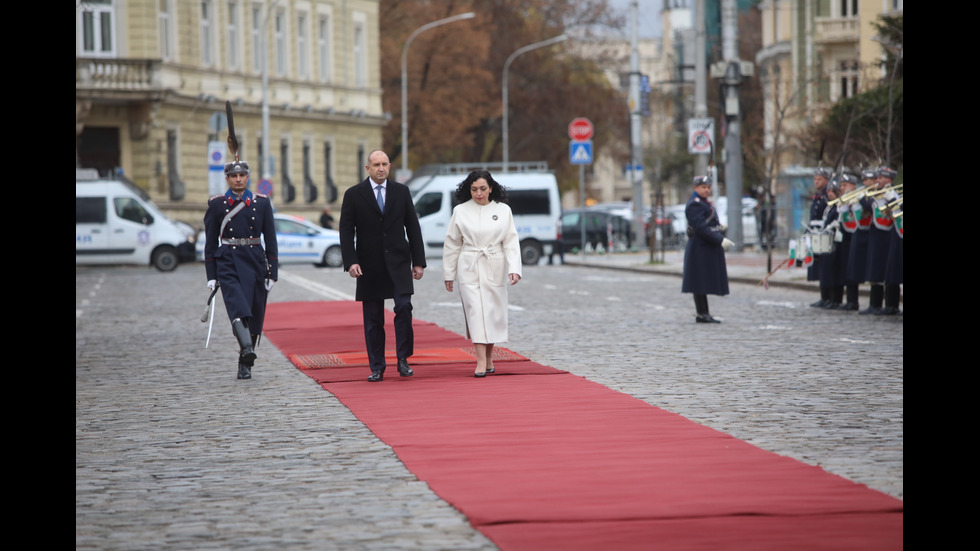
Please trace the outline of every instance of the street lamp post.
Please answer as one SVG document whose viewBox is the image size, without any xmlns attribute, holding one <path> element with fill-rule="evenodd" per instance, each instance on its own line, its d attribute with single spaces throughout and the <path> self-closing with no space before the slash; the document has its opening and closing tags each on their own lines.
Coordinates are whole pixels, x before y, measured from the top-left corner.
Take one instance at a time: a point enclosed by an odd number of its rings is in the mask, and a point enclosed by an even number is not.
<svg viewBox="0 0 980 551">
<path fill-rule="evenodd" d="M 552 45 L 563 41 L 567 39 L 567 35 L 563 34 L 547 40 L 531 44 L 523 47 L 517 50 L 509 56 L 504 65 L 502 79 L 503 132 L 502 130 L 503 146 L 503 171 L 507 170 L 509 159 L 509 105 L 508 78 L 509 68 L 514 59 L 522 54 L 532 50 Z"/>
<path fill-rule="evenodd" d="M 456 21 L 468 19 L 475 17 L 474 11 L 465 13 L 435 21 L 422 26 L 415 30 L 408 38 L 403 48 L 401 56 L 401 142 L 402 171 L 407 174 L 408 170 L 408 132 L 407 109 L 407 54 L 409 47 L 416 36 L 427 30 Z"/>
<path fill-rule="evenodd" d="M 262 100 L 261 108 L 262 142 L 261 147 L 262 170 L 261 179 L 271 179 L 271 162 L 269 145 L 270 141 L 270 117 L 268 71 L 267 27 L 270 13 L 275 7 L 279 0 L 274 0 L 263 12 L 260 30 L 260 45 Z"/>
</svg>

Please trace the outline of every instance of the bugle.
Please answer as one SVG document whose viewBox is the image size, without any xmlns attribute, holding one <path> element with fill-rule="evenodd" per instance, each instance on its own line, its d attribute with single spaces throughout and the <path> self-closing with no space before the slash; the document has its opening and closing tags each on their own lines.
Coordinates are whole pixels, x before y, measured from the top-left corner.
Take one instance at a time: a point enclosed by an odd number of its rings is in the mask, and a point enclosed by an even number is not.
<svg viewBox="0 0 980 551">
<path fill-rule="evenodd" d="M 903 184 L 898 184 L 896 185 L 887 186 L 881 189 L 876 190 L 867 192 L 867 197 L 875 197 L 879 195 L 884 194 L 890 191 L 900 192 L 902 190 Z"/>
<path fill-rule="evenodd" d="M 842 203 L 851 203 L 861 199 L 866 194 L 869 192 L 870 188 L 864 187 L 862 188 L 853 190 L 842 195 L 836 199 L 828 201 L 828 206 L 833 206 Z"/>
</svg>

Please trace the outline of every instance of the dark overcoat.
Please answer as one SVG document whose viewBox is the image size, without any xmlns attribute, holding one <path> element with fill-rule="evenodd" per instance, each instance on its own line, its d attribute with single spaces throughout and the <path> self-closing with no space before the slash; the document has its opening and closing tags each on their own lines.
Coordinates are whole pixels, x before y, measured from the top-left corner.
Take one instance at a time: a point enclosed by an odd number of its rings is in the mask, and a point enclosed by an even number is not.
<svg viewBox="0 0 980 551">
<path fill-rule="evenodd" d="M 722 243 L 724 236 L 719 226 L 720 222 L 716 212 L 710 202 L 693 193 L 686 206 L 685 212 L 690 233 L 685 252 L 682 286 L 682 293 L 725 295 L 729 293 L 726 262 Z"/>
<path fill-rule="evenodd" d="M 386 185 L 386 196 L 384 213 L 378 206 L 370 178 L 346 190 L 344 195 L 339 223 L 339 228 L 345 272 L 354 264 L 359 264 L 363 275 L 357 279 L 355 297 L 356 301 L 392 299 L 395 295 L 414 294 L 412 266 L 426 266 L 424 248 L 420 225 L 408 187 L 403 184 L 389 180 Z"/>
<path fill-rule="evenodd" d="M 210 198 L 204 218 L 206 240 L 205 247 L 205 265 L 207 280 L 215 280 L 219 283 L 224 304 L 230 320 L 237 318 L 245 319 L 253 336 L 260 334 L 262 330 L 268 293 L 265 288 L 265 279 L 278 280 L 278 252 L 273 209 L 269 197 L 246 190 L 240 201 L 235 199 L 231 192 Z M 265 247 L 260 244 L 223 244 L 221 239 L 252 239 L 262 237 Z M 222 222 L 238 203 L 244 203 L 245 207 L 230 218 L 222 231 Z"/>
<path fill-rule="evenodd" d="M 865 280 L 871 283 L 881 284 L 885 281 L 885 277 L 891 241 L 895 228 L 883 229 L 872 223 L 869 231 L 868 252 L 865 276 Z M 880 214 L 885 221 L 890 220 L 890 213 L 875 212 L 875 199 L 864 198 L 861 205 L 877 215 Z"/>
<path fill-rule="evenodd" d="M 826 188 L 815 192 L 811 199 L 810 211 L 809 214 L 811 222 L 822 219 L 828 203 Z M 807 281 L 819 281 L 821 270 L 820 264 L 825 261 L 825 255 L 813 255 L 813 263 L 808 267 L 807 276 Z"/>
<path fill-rule="evenodd" d="M 842 242 L 839 243 L 835 242 L 829 254 L 814 255 L 820 258 L 820 262 L 818 270 L 819 282 L 819 287 L 836 287 L 844 284 L 842 261 L 843 249 Z M 824 224 L 823 228 L 830 228 L 839 218 L 839 210 L 837 205 L 826 207 L 823 218 Z M 843 231 L 839 226 L 836 231 L 840 232 Z"/>
</svg>

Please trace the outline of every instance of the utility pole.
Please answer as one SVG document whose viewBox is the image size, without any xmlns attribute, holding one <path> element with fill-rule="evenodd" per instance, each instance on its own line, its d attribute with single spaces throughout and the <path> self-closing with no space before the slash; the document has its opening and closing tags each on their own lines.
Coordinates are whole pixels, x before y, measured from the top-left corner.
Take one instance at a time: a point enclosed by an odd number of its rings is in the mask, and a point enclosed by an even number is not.
<svg viewBox="0 0 980 551">
<path fill-rule="evenodd" d="M 742 202 L 742 147 L 740 129 L 741 115 L 739 101 L 739 87 L 744 77 L 751 76 L 754 72 L 754 67 L 750 61 L 742 61 L 738 58 L 737 43 L 737 25 L 738 17 L 736 0 L 721 0 L 722 34 L 722 49 L 723 61 L 712 66 L 712 76 L 721 80 L 724 87 L 724 114 L 726 125 L 724 160 L 725 164 L 726 195 L 728 199 L 728 237 L 734 242 L 736 251 L 741 251 L 744 243 L 741 220 Z"/>
<path fill-rule="evenodd" d="M 694 13 L 695 25 L 695 118 L 702 119 L 707 118 L 706 89 L 706 51 L 705 0 L 696 0 Z M 695 175 L 707 175 L 708 154 L 700 154 L 695 157 Z"/>
<path fill-rule="evenodd" d="M 633 183 L 633 209 L 632 232 L 635 237 L 633 242 L 635 247 L 637 242 L 643 243 L 642 237 L 644 233 L 643 206 L 643 174 L 639 169 L 642 165 L 641 121 L 640 80 L 638 42 L 638 21 L 639 15 L 638 0 L 631 0 L 631 43 L 630 66 L 630 86 L 629 95 L 631 159 L 630 175 Z"/>
</svg>

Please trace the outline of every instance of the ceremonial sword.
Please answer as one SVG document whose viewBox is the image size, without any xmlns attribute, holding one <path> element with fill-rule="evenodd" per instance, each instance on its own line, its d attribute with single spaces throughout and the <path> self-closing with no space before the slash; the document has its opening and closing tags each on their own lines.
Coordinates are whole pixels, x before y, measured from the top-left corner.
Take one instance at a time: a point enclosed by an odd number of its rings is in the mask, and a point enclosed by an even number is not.
<svg viewBox="0 0 980 551">
<path fill-rule="evenodd" d="M 208 348 L 213 326 L 214 309 L 212 303 L 220 285 L 216 282 L 215 288 L 211 293 L 207 301 L 206 309 L 201 318 L 201 322 L 208 321 L 208 333 L 205 347 Z"/>
</svg>

